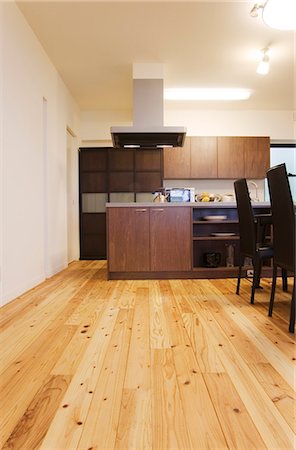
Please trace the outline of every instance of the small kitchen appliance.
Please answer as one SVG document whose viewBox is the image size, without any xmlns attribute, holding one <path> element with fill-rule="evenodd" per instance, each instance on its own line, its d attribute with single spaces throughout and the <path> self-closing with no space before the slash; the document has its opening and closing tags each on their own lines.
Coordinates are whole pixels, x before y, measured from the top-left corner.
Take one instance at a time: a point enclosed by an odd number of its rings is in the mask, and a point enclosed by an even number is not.
<svg viewBox="0 0 296 450">
<path fill-rule="evenodd" d="M 166 189 L 166 194 L 168 194 L 168 201 L 173 202 L 195 202 L 195 188 L 189 187 L 185 188 L 172 188 Z"/>
</svg>

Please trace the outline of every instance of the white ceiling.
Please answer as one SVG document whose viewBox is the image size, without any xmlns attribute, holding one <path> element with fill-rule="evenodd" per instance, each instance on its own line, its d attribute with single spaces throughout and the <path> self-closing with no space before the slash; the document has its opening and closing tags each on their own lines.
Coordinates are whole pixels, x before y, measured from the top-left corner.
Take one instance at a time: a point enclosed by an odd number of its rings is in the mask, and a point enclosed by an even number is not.
<svg viewBox="0 0 296 450">
<path fill-rule="evenodd" d="M 256 19 L 250 17 L 249 12 L 255 2 L 239 1 L 193 1 L 189 2 L 181 1 L 133 1 L 129 2 L 99 1 L 81 2 L 69 1 L 58 1 L 16 2 L 82 110 L 118 110 L 132 108 L 132 63 L 163 63 L 165 70 L 165 87 L 236 87 L 252 89 L 252 96 L 248 101 L 213 103 L 198 102 L 186 103 L 166 102 L 166 108 L 175 107 L 224 109 L 292 110 L 295 105 L 295 33 L 271 29 L 265 25 L 260 17 Z M 258 50 L 270 46 L 270 73 L 266 76 L 257 76 Z"/>
</svg>

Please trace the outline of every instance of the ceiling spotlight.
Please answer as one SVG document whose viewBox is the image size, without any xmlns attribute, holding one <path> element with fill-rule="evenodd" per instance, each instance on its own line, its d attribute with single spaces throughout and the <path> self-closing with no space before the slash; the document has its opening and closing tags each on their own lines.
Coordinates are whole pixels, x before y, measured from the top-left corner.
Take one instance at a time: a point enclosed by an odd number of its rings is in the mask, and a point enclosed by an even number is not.
<svg viewBox="0 0 296 450">
<path fill-rule="evenodd" d="M 268 48 L 264 48 L 261 52 L 262 52 L 262 57 L 257 68 L 256 72 L 261 75 L 265 75 L 269 73 L 269 50 Z"/>
<path fill-rule="evenodd" d="M 255 17 L 254 18 L 258 17 L 259 13 L 259 10 L 264 8 L 264 3 L 255 3 L 253 7 L 250 12 L 251 17 Z"/>
<path fill-rule="evenodd" d="M 282 30 L 296 30 L 296 0 L 269 0 L 265 3 L 262 14 L 263 20 L 270 27 Z"/>
<path fill-rule="evenodd" d="M 258 17 L 259 13 L 259 10 L 262 10 L 262 17 L 265 24 L 273 28 L 283 30 L 296 30 L 296 0 L 268 0 L 260 3 L 255 3 L 253 7 L 250 12 L 251 17 Z"/>
</svg>

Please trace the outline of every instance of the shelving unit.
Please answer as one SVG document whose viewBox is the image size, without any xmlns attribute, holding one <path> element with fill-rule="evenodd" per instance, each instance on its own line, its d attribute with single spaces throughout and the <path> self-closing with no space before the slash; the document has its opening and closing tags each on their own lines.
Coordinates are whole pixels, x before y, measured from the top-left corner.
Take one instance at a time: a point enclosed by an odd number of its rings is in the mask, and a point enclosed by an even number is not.
<svg viewBox="0 0 296 450">
<path fill-rule="evenodd" d="M 193 269 L 196 273 L 198 278 L 208 277 L 209 278 L 236 277 L 239 263 L 239 232 L 237 211 L 236 207 L 209 208 L 205 207 L 192 208 L 192 265 Z M 220 259 L 216 267 L 209 267 L 205 254 L 218 254 L 217 258 Z M 227 264 L 228 249 L 231 244 L 233 252 L 232 259 L 233 257 L 232 265 Z M 210 216 L 226 216 L 225 220 L 205 220 L 204 217 Z M 212 236 L 211 233 L 234 233 L 234 236 Z M 258 208 L 258 214 L 263 213 L 267 213 L 270 211 L 265 208 Z M 215 255 L 211 258 L 215 259 Z"/>
<path fill-rule="evenodd" d="M 152 197 L 152 192 L 158 190 L 163 184 L 163 156 L 162 149 L 155 150 L 147 149 L 116 149 L 111 148 L 90 148 L 80 149 L 79 158 L 80 202 L 80 259 L 106 259 L 106 202 L 135 202 L 144 197 Z"/>
<path fill-rule="evenodd" d="M 200 277 L 207 276 L 211 277 L 230 276 L 236 276 L 238 270 L 234 267 L 238 265 L 239 246 L 238 221 L 236 208 L 207 208 L 206 206 L 203 208 L 192 208 L 192 240 L 193 270 L 197 272 Z M 228 267 L 226 260 L 227 258 L 227 250 L 229 245 L 233 246 L 233 265 Z M 222 216 L 227 218 L 223 220 L 205 220 L 204 218 L 208 216 Z M 211 233 L 236 233 L 232 236 L 212 236 Z M 217 267 L 209 267 L 212 265 L 217 265 Z"/>
</svg>

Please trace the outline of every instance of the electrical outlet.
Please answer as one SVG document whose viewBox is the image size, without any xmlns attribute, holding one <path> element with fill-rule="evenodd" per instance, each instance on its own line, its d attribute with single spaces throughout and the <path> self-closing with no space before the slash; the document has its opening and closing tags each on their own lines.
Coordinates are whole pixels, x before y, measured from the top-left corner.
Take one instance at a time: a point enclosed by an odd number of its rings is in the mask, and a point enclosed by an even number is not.
<svg viewBox="0 0 296 450">
<path fill-rule="evenodd" d="M 247 270 L 247 277 L 253 277 L 253 271 L 254 270 L 251 269 Z"/>
</svg>

